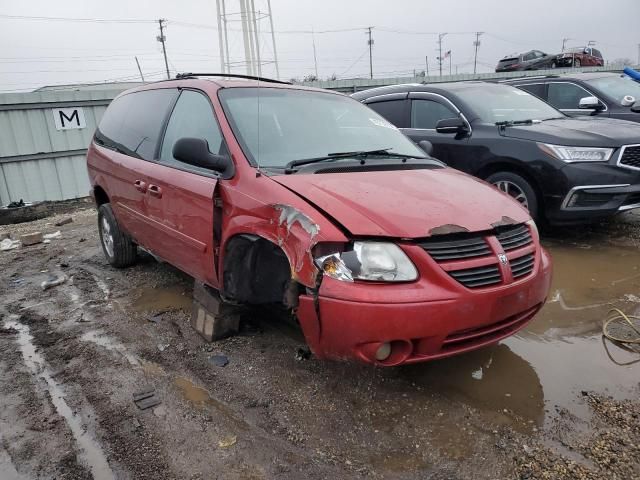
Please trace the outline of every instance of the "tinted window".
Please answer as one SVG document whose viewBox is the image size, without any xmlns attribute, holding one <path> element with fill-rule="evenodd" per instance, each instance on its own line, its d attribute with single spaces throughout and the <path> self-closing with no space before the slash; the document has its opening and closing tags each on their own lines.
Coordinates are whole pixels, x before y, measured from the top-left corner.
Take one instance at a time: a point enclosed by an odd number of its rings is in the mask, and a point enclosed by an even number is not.
<svg viewBox="0 0 640 480">
<path fill-rule="evenodd" d="M 208 143 L 210 152 L 216 154 L 225 154 L 226 150 L 221 132 L 219 128 L 213 111 L 209 101 L 203 94 L 185 89 L 180 95 L 169 120 L 164 138 L 160 155 L 160 160 L 164 163 L 179 165 L 185 164 L 175 159 L 172 152 L 175 142 L 181 138 L 187 137 L 205 139 Z M 189 165 L 189 168 L 199 170 L 207 171 L 209 170 Z"/>
<path fill-rule="evenodd" d="M 100 123 L 96 138 L 97 142 L 112 148 L 116 148 L 126 154 L 148 160 L 153 160 L 167 113 L 177 94 L 176 89 L 158 89 L 131 93 L 120 97 L 113 101 L 106 111 Z"/>
<path fill-rule="evenodd" d="M 470 86 L 459 89 L 456 93 L 457 97 L 465 104 L 472 114 L 478 117 L 482 122 L 491 123 L 509 121 L 540 120 L 561 117 L 559 112 L 543 101 L 527 92 L 508 85 L 496 84 L 470 84 Z"/>
<path fill-rule="evenodd" d="M 393 124 L 399 127 L 404 127 L 405 122 L 406 102 L 405 100 L 394 100 L 388 101 L 370 103 L 366 105 L 371 108 Z"/>
<path fill-rule="evenodd" d="M 529 61 L 535 59 L 536 57 L 535 53 L 533 52 L 529 52 L 523 56 L 523 60 L 525 61 Z"/>
<path fill-rule="evenodd" d="M 544 92 L 545 88 L 545 84 L 529 84 L 525 85 L 520 85 L 517 87 L 528 92 L 542 99 L 546 98 L 545 97 L 545 93 Z"/>
<path fill-rule="evenodd" d="M 628 95 L 635 97 L 636 99 L 640 99 L 640 83 L 637 82 L 628 77 L 623 77 L 619 75 L 612 75 L 585 81 L 591 86 L 594 87 L 605 95 L 617 102 L 621 102 L 624 97 Z"/>
<path fill-rule="evenodd" d="M 393 153 L 424 157 L 423 153 L 394 126 L 371 109 L 351 98 L 331 93 L 282 88 L 247 88 L 222 88 L 219 93 L 226 115 L 247 157 L 256 164 L 265 167 L 283 167 L 291 161 L 325 156 L 331 153 L 386 149 Z"/>
<path fill-rule="evenodd" d="M 594 56 L 599 57 L 597 58 L 602 58 L 602 55 L 600 51 L 596 49 L 593 49 L 592 51 Z"/>
<path fill-rule="evenodd" d="M 436 125 L 438 121 L 447 118 L 455 118 L 458 116 L 456 112 L 449 107 L 437 102 L 429 100 L 412 100 L 411 127 L 413 128 L 426 129 L 435 129 Z"/>
<path fill-rule="evenodd" d="M 574 84 L 568 83 L 550 83 L 548 86 L 548 102 L 555 107 L 559 109 L 578 109 L 580 99 L 592 95 L 584 89 Z"/>
</svg>

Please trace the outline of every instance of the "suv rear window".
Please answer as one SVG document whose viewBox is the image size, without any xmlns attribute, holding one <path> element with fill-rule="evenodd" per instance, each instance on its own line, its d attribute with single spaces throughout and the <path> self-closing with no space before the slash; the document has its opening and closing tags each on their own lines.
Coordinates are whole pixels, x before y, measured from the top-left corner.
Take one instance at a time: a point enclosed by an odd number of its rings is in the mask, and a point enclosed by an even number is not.
<svg viewBox="0 0 640 480">
<path fill-rule="evenodd" d="M 99 144 L 119 151 L 125 154 L 147 160 L 153 160 L 156 152 L 163 125 L 170 108 L 178 93 L 176 89 L 159 89 L 155 90 L 148 90 L 127 94 L 116 99 L 109 105 L 101 121 L 96 134 L 96 140 Z"/>
</svg>

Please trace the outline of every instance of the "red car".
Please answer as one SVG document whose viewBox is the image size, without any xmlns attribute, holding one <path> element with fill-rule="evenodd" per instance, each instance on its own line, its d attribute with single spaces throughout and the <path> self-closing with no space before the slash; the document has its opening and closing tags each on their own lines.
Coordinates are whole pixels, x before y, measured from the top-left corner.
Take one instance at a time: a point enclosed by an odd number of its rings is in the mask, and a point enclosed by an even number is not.
<svg viewBox="0 0 640 480">
<path fill-rule="evenodd" d="M 444 357 L 494 343 L 520 330 L 535 316 L 548 295 L 551 273 L 550 259 L 539 243 L 538 233 L 525 208 L 489 185 L 448 167 L 428 156 L 379 115 L 357 101 L 338 93 L 293 86 L 282 82 L 183 75 L 177 80 L 146 85 L 120 94 L 108 107 L 86 155 L 93 196 L 99 208 L 98 223 L 104 253 L 110 263 L 118 268 L 133 264 L 139 246 L 221 292 L 221 299 L 247 304 L 283 304 L 295 313 L 311 350 L 320 358 L 355 359 L 379 365 L 395 365 Z"/>
<path fill-rule="evenodd" d="M 581 67 L 604 66 L 604 61 L 601 52 L 597 49 L 588 46 L 586 47 L 580 47 L 568 49 L 557 56 L 557 67 Z"/>
</svg>

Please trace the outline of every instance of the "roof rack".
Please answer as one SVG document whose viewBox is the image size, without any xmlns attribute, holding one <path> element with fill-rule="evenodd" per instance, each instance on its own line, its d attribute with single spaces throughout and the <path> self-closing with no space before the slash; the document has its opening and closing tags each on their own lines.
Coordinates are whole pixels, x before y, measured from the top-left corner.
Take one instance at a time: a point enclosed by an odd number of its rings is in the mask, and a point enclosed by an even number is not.
<svg viewBox="0 0 640 480">
<path fill-rule="evenodd" d="M 286 84 L 291 85 L 291 82 L 283 81 L 257 76 L 245 75 L 241 74 L 221 73 L 193 73 L 189 72 L 187 73 L 180 73 L 176 75 L 175 79 L 182 79 L 207 76 L 212 77 L 220 77 L 237 78 L 254 80 L 266 82 L 271 83 Z"/>
<path fill-rule="evenodd" d="M 546 75 L 527 76 L 525 75 L 518 77 L 513 77 L 501 79 L 497 79 L 497 83 L 507 83 L 511 81 L 520 80 L 536 79 L 549 78 L 559 78 L 560 76 L 556 74 L 548 74 Z"/>
</svg>

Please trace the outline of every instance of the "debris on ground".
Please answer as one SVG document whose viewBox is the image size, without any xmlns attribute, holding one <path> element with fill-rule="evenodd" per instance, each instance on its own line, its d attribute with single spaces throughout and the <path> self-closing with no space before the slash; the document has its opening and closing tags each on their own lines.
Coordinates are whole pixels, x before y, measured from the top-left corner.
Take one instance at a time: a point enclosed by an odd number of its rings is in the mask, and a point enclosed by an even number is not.
<svg viewBox="0 0 640 480">
<path fill-rule="evenodd" d="M 20 240 L 23 246 L 29 246 L 44 242 L 43 241 L 43 236 L 42 232 L 34 232 L 21 235 Z"/>
<path fill-rule="evenodd" d="M 304 360 L 308 360 L 311 356 L 311 352 L 308 348 L 304 347 L 301 347 L 297 349 L 295 357 L 296 360 L 300 361 Z"/>
<path fill-rule="evenodd" d="M 145 410 L 149 408 L 154 407 L 160 404 L 161 400 L 155 396 L 155 389 L 151 388 L 148 388 L 133 394 L 133 400 L 137 407 L 142 410 Z"/>
<path fill-rule="evenodd" d="M 55 287 L 64 283 L 67 279 L 68 278 L 64 275 L 60 275 L 58 276 L 52 275 L 48 277 L 48 279 L 42 282 L 41 285 L 42 290 L 47 290 L 47 289 Z"/>
<path fill-rule="evenodd" d="M 3 241 L 7 239 L 11 239 L 11 235 L 10 232 L 0 232 L 0 241 Z"/>
<path fill-rule="evenodd" d="M 18 200 L 20 201 L 14 201 L 10 202 L 7 206 L 7 208 L 17 208 L 22 207 L 26 205 L 23 199 Z"/>
<path fill-rule="evenodd" d="M 149 322 L 156 323 L 160 322 L 166 312 L 167 311 L 162 311 L 152 315 L 148 318 Z"/>
<path fill-rule="evenodd" d="M 0 242 L 0 251 L 6 251 L 18 248 L 20 245 L 20 241 L 18 240 L 11 240 L 10 238 L 6 238 Z"/>
<path fill-rule="evenodd" d="M 56 239 L 61 237 L 61 231 L 57 231 L 53 233 L 43 235 L 43 239 L 46 240 Z"/>
<path fill-rule="evenodd" d="M 229 362 L 228 356 L 220 354 L 222 355 L 213 355 L 209 357 L 208 361 L 215 366 L 220 367 L 225 367 Z"/>
<path fill-rule="evenodd" d="M 73 218 L 71 217 L 67 217 L 58 221 L 53 225 L 58 226 L 62 226 L 73 222 Z"/>
<path fill-rule="evenodd" d="M 237 442 L 237 435 L 236 437 L 235 435 L 222 440 L 218 441 L 218 446 L 221 448 L 228 448 L 236 444 Z"/>
<path fill-rule="evenodd" d="M 166 350 L 170 345 L 171 344 L 158 344 L 157 347 L 158 351 L 162 352 Z"/>
</svg>

